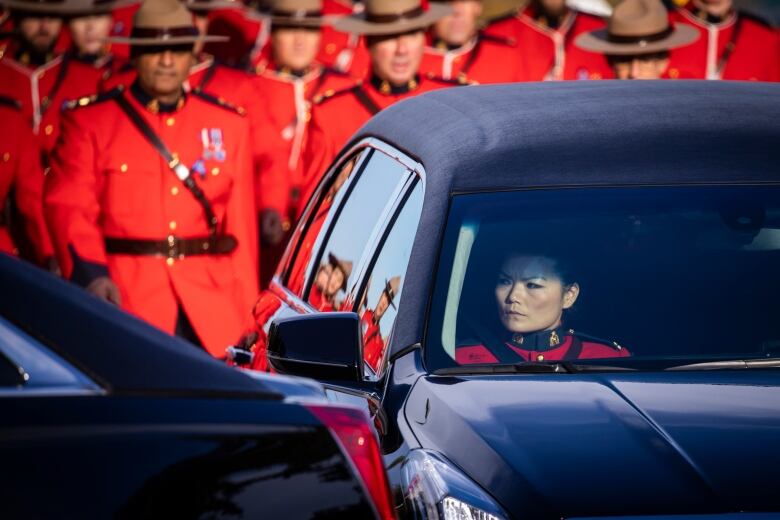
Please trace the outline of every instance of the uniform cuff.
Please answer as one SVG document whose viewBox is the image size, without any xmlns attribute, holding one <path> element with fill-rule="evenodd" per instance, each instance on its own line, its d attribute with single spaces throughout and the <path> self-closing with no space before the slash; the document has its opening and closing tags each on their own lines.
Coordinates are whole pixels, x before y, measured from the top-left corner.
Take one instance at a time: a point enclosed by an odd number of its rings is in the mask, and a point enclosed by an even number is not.
<svg viewBox="0 0 780 520">
<path fill-rule="evenodd" d="M 80 286 L 86 287 L 94 280 L 101 277 L 109 277 L 109 272 L 107 266 L 103 264 L 91 262 L 80 257 L 76 252 L 72 245 L 68 245 L 68 249 L 71 256 L 73 267 L 70 280 Z"/>
</svg>

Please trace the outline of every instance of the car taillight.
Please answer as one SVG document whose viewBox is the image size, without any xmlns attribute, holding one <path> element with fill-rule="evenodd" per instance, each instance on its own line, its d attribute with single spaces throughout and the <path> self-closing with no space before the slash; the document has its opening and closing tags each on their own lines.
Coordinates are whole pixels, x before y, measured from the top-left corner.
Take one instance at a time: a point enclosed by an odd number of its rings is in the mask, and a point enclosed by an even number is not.
<svg viewBox="0 0 780 520">
<path fill-rule="evenodd" d="M 386 475 L 377 439 L 371 427 L 367 417 L 360 409 L 341 407 L 307 405 L 306 408 L 311 412 L 331 431 L 353 463 L 369 494 L 381 519 L 386 520 L 395 520 L 395 516 Z"/>
</svg>

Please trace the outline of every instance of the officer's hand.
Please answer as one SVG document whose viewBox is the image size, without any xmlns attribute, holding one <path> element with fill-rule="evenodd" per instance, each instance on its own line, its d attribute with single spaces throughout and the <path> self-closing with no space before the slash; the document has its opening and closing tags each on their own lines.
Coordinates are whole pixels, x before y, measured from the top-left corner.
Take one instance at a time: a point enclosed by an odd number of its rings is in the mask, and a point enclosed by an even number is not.
<svg viewBox="0 0 780 520">
<path fill-rule="evenodd" d="M 55 257 L 52 256 L 47 258 L 44 262 L 46 270 L 56 276 L 61 276 L 61 270 L 57 261 Z"/>
<path fill-rule="evenodd" d="M 121 305 L 121 296 L 118 288 L 112 280 L 108 277 L 98 277 L 91 282 L 86 288 L 88 292 L 102 299 L 119 306 Z"/>
<path fill-rule="evenodd" d="M 282 220 L 278 212 L 274 210 L 266 210 L 261 213 L 260 220 L 260 230 L 261 240 L 263 244 L 272 246 L 280 243 L 284 235 L 284 231 L 282 225 Z"/>
</svg>

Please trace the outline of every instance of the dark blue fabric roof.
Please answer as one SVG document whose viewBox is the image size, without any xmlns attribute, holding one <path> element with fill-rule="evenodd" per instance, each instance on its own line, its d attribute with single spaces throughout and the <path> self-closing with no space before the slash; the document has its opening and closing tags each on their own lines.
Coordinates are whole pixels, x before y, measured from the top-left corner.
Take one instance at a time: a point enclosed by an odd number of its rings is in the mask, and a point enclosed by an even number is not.
<svg viewBox="0 0 780 520">
<path fill-rule="evenodd" d="M 396 328 L 393 348 L 397 350 L 421 340 L 428 294 L 450 195 L 454 192 L 548 186 L 755 182 L 780 181 L 780 84 L 690 81 L 628 82 L 606 81 L 520 84 L 455 88 L 428 93 L 390 107 L 368 122 L 355 136 L 356 140 L 372 135 L 388 142 L 419 160 L 425 167 L 426 189 L 423 214 L 405 283 L 418 289 L 405 291 L 398 320 L 406 326 Z"/>
</svg>

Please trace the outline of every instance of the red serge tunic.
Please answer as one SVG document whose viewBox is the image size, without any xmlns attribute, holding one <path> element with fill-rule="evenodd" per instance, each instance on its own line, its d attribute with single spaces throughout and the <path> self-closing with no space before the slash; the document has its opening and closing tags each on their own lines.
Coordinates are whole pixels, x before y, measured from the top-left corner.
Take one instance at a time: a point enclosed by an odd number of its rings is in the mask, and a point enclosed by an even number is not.
<svg viewBox="0 0 780 520">
<path fill-rule="evenodd" d="M 570 330 L 564 330 L 559 328 L 552 331 L 545 331 L 524 336 L 515 334 L 512 339 L 503 344 L 506 348 L 504 353 L 517 358 L 515 362 L 535 362 L 626 357 L 631 355 L 627 349 L 614 342 L 605 341 Z M 486 346 L 482 344 L 456 346 L 456 362 L 460 364 L 501 363 L 497 355 Z"/>
</svg>

